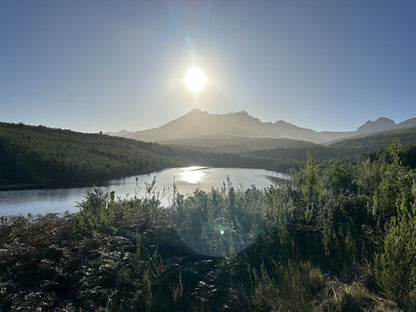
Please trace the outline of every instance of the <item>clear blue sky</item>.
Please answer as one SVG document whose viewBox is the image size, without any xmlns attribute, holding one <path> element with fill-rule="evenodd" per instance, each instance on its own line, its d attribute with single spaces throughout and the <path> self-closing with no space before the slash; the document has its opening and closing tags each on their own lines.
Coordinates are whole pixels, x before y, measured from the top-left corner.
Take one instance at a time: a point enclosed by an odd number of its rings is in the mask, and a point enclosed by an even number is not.
<svg viewBox="0 0 416 312">
<path fill-rule="evenodd" d="M 62 1 L 0 1 L 0 121 L 38 124 L 87 132 L 127 130 L 138 130 L 159 126 L 197 107 L 212 113 L 224 113 L 244 110 L 264 121 L 284 120 L 297 125 L 318 130 L 353 130 L 367 120 L 385 116 L 399 122 L 416 116 L 416 0 L 399 0 L 291 1 L 234 0 L 203 1 L 167 0 L 125 1 L 85 0 Z M 207 87 L 196 96 L 186 89 L 181 80 L 193 60 L 204 69 L 209 79 Z"/>
</svg>

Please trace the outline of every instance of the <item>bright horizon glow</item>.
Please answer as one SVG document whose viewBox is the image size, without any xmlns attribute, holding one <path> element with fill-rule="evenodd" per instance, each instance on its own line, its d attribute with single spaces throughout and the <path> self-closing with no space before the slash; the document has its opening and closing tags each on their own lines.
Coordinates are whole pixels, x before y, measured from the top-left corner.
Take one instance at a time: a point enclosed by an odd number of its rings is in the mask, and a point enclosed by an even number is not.
<svg viewBox="0 0 416 312">
<path fill-rule="evenodd" d="M 188 69 L 185 75 L 184 81 L 186 85 L 190 90 L 194 92 L 198 92 L 202 90 L 206 85 L 207 81 L 207 78 L 203 70 L 199 67 L 195 65 L 194 65 Z"/>
</svg>

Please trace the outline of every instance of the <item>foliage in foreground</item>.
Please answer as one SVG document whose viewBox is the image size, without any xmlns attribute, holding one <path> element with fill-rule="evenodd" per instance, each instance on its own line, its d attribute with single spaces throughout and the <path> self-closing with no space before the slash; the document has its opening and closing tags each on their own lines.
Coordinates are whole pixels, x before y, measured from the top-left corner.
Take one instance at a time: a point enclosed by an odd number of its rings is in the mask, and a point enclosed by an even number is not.
<svg viewBox="0 0 416 312">
<path fill-rule="evenodd" d="M 415 311 L 416 276 L 415 171 L 404 168 L 398 157 L 401 147 L 395 141 L 386 153 L 387 157 L 360 163 L 334 162 L 322 167 L 315 163 L 311 155 L 290 183 L 262 191 L 257 189 L 235 190 L 229 182 L 223 188 L 206 193 L 198 190 L 189 198 L 177 194 L 169 208 L 161 207 L 158 195 L 149 184 L 145 198 L 115 199 L 114 193 L 108 194 L 99 189 L 87 193 L 77 214 L 61 216 L 54 215 L 2 218 L 0 229 L 0 311 L 402 311 Z"/>
</svg>

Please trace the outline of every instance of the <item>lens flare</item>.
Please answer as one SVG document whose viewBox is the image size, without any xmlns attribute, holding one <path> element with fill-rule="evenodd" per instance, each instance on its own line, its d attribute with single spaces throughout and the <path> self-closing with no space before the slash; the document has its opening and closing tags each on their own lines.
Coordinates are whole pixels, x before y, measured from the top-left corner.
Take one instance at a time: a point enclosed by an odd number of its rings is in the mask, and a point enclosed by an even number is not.
<svg viewBox="0 0 416 312">
<path fill-rule="evenodd" d="M 244 250 L 254 242 L 261 231 L 263 227 L 265 205 L 256 199 L 260 191 L 254 188 L 246 190 L 240 189 L 237 191 L 233 188 L 229 180 L 221 189 L 212 189 L 208 193 L 198 189 L 194 191 L 192 197 L 184 200 L 183 195 L 175 194 L 179 200 L 174 202 L 179 205 L 174 207 L 173 223 L 178 235 L 183 242 L 194 251 L 200 254 L 212 257 L 226 257 L 234 255 Z M 192 172 L 199 172 L 204 170 L 199 169 Z"/>
</svg>

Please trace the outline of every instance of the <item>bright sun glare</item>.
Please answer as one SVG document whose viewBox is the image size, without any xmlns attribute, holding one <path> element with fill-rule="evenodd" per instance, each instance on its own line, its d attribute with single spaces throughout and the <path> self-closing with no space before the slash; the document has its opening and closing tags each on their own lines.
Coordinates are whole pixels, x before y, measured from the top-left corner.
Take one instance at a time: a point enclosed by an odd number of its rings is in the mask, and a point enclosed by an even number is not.
<svg viewBox="0 0 416 312">
<path fill-rule="evenodd" d="M 194 166 L 185 168 L 182 174 L 182 179 L 183 181 L 191 184 L 195 184 L 199 183 L 202 179 L 204 175 L 200 167 L 199 167 Z"/>
<path fill-rule="evenodd" d="M 197 92 L 202 90 L 205 86 L 207 82 L 207 78 L 205 74 L 202 69 L 197 66 L 194 65 L 188 69 L 185 75 L 185 79 L 184 80 L 187 87 L 192 91 Z"/>
</svg>

